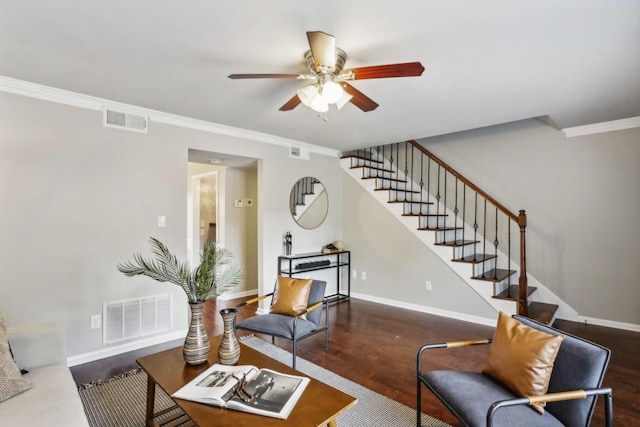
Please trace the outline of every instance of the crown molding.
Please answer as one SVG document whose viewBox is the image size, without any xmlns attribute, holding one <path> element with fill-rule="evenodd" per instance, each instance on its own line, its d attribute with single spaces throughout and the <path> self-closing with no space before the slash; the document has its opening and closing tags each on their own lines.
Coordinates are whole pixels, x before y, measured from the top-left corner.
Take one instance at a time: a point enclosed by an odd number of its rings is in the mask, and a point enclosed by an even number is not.
<svg viewBox="0 0 640 427">
<path fill-rule="evenodd" d="M 562 130 L 567 138 L 588 135 L 622 130 L 640 127 L 640 117 L 632 117 L 629 118 L 593 124 L 562 129 Z"/>
<path fill-rule="evenodd" d="M 147 116 L 151 122 L 160 123 L 188 129 L 197 130 L 219 135 L 223 135 L 275 145 L 289 147 L 294 146 L 307 148 L 311 152 L 333 157 L 339 157 L 340 151 L 304 142 L 268 134 L 196 119 L 192 118 L 144 108 L 83 94 L 33 83 L 0 75 L 0 91 L 91 110 L 101 111 L 107 108 L 124 111 L 130 113 Z"/>
</svg>

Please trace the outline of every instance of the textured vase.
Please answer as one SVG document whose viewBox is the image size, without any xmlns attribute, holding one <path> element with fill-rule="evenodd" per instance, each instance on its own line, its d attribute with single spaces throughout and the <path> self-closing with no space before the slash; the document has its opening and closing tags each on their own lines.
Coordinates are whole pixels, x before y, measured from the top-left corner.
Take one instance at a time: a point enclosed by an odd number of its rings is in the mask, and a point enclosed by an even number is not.
<svg viewBox="0 0 640 427">
<path fill-rule="evenodd" d="M 228 308 L 220 310 L 224 325 L 224 330 L 218 350 L 218 357 L 219 363 L 226 365 L 232 365 L 236 364 L 240 356 L 240 346 L 235 331 L 236 310 L 232 308 Z"/>
<path fill-rule="evenodd" d="M 203 321 L 203 309 L 204 303 L 190 303 L 191 319 L 188 332 L 185 339 L 183 347 L 183 356 L 186 363 L 192 365 L 196 365 L 201 364 L 207 361 L 210 353 L 210 342 Z"/>
</svg>

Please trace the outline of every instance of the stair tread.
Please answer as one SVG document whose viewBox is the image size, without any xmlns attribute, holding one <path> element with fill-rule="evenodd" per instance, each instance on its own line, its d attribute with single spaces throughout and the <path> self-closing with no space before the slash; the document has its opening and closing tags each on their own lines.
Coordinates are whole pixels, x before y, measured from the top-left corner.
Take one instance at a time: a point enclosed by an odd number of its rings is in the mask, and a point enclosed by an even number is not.
<svg viewBox="0 0 640 427">
<path fill-rule="evenodd" d="M 528 313 L 527 317 L 537 321 L 541 323 L 549 325 L 552 321 L 559 306 L 555 304 L 551 304 L 539 302 L 533 302 L 529 304 L 527 309 Z"/>
<path fill-rule="evenodd" d="M 404 203 L 412 205 L 431 205 L 435 204 L 433 202 L 419 201 L 415 201 L 397 200 L 390 200 L 386 202 L 389 203 Z"/>
<path fill-rule="evenodd" d="M 433 214 L 415 213 L 405 213 L 401 214 L 404 216 L 429 217 L 446 217 L 449 215 L 447 214 Z"/>
<path fill-rule="evenodd" d="M 516 270 L 496 269 L 492 269 L 485 272 L 484 276 L 472 276 L 472 279 L 488 281 L 494 282 L 498 282 L 503 280 L 516 273 Z"/>
<path fill-rule="evenodd" d="M 467 245 L 475 244 L 481 242 L 478 240 L 464 240 L 458 239 L 460 240 L 445 242 L 438 242 L 433 245 L 440 246 L 459 247 Z"/>
<path fill-rule="evenodd" d="M 404 189 L 390 188 L 383 187 L 379 188 L 375 188 L 374 190 L 377 191 L 396 191 L 406 193 L 410 193 L 417 194 L 421 192 L 418 190 L 408 190 Z"/>
<path fill-rule="evenodd" d="M 488 260 L 492 259 L 497 258 L 497 256 L 493 254 L 486 254 L 479 253 L 475 254 L 469 255 L 459 258 L 455 258 L 451 260 L 454 262 L 471 263 L 479 263 Z"/>
<path fill-rule="evenodd" d="M 493 298 L 500 299 L 504 299 L 509 300 L 518 301 L 519 291 L 519 285 L 511 285 L 506 289 L 498 294 L 493 296 Z M 537 288 L 531 286 L 527 286 L 527 296 L 530 296 Z"/>
<path fill-rule="evenodd" d="M 366 168 L 371 170 L 382 171 L 380 172 L 396 173 L 396 171 L 388 169 L 378 167 L 362 165 L 359 165 L 355 166 L 351 166 L 350 169 Z"/>
<path fill-rule="evenodd" d="M 427 231 L 447 231 L 462 230 L 462 227 L 442 227 L 438 228 L 428 227 L 419 227 L 418 230 Z"/>
<path fill-rule="evenodd" d="M 356 155 L 352 154 L 348 154 L 341 156 L 341 159 L 355 158 L 356 159 L 368 161 L 380 164 L 383 164 L 383 161 L 381 161 L 365 157 L 365 156 Z"/>
<path fill-rule="evenodd" d="M 407 183 L 407 181 L 402 179 L 396 178 L 388 178 L 376 176 L 370 176 L 368 177 L 362 177 L 362 179 L 380 179 L 386 181 L 398 182 L 403 183 Z"/>
</svg>

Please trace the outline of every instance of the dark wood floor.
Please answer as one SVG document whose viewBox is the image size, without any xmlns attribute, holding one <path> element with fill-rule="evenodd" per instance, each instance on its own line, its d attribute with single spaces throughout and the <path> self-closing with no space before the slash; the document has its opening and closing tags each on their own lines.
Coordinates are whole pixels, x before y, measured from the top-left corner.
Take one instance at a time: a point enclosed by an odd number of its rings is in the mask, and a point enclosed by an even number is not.
<svg viewBox="0 0 640 427">
<path fill-rule="evenodd" d="M 330 306 L 330 343 L 328 352 L 323 352 L 323 334 L 306 339 L 299 344 L 299 356 L 401 403 L 415 408 L 416 351 L 424 343 L 491 337 L 494 328 L 456 320 L 353 299 Z M 640 333 L 565 321 L 556 321 L 554 326 L 612 349 L 612 359 L 603 384 L 612 387 L 614 399 L 614 424 L 618 426 L 640 425 Z M 104 379 L 137 366 L 134 360 L 142 355 L 181 345 L 181 340 L 79 366 L 71 369 L 77 383 L 81 384 L 100 379 Z M 486 357 L 487 347 L 477 346 L 472 348 L 432 351 L 427 360 L 429 369 L 456 369 L 477 370 L 481 368 Z M 205 321 L 209 335 L 222 334 L 222 322 L 217 310 L 234 305 L 239 301 L 211 301 L 205 305 Z M 424 412 L 456 426 L 456 420 L 426 391 L 423 401 Z M 593 419 L 592 426 L 604 426 L 603 407 L 600 401 Z M 276 340 L 276 345 L 291 351 L 291 343 L 285 340 Z M 239 318 L 255 315 L 251 308 L 243 308 Z"/>
</svg>

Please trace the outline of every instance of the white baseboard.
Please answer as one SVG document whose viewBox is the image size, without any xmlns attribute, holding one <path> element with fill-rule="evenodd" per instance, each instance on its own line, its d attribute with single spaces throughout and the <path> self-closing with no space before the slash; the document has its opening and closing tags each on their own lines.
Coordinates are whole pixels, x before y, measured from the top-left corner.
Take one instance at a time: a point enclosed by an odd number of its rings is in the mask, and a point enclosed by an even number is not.
<svg viewBox="0 0 640 427">
<path fill-rule="evenodd" d="M 82 354 L 71 356 L 67 358 L 67 367 L 75 366 L 128 352 L 151 346 L 165 343 L 171 341 L 184 338 L 187 333 L 187 329 L 183 330 L 177 331 L 138 340 L 124 344 L 114 346 Z"/>
<path fill-rule="evenodd" d="M 369 295 L 351 292 L 353 298 L 379 303 L 387 305 L 440 316 L 490 326 L 495 326 L 497 321 L 497 314 L 495 319 L 491 319 L 475 316 L 471 316 L 467 314 L 445 310 L 414 304 L 393 300 L 373 296 Z M 640 325 L 584 316 L 578 316 L 577 319 L 562 319 L 567 321 L 581 322 L 595 325 L 636 332 L 640 332 Z"/>
<path fill-rule="evenodd" d="M 257 289 L 252 289 L 254 290 L 248 290 L 220 295 L 217 297 L 224 301 L 243 297 L 247 297 L 259 294 Z"/>
<path fill-rule="evenodd" d="M 440 316 L 483 325 L 495 327 L 498 317 L 489 319 L 484 317 L 474 316 L 462 313 L 439 309 L 420 305 L 382 298 L 369 295 L 351 292 L 351 297 L 368 301 L 396 307 Z"/>
<path fill-rule="evenodd" d="M 623 322 L 614 321 L 605 319 L 600 319 L 591 317 L 583 316 L 578 316 L 578 322 L 613 328 L 637 332 L 640 332 L 640 325 Z"/>
</svg>

